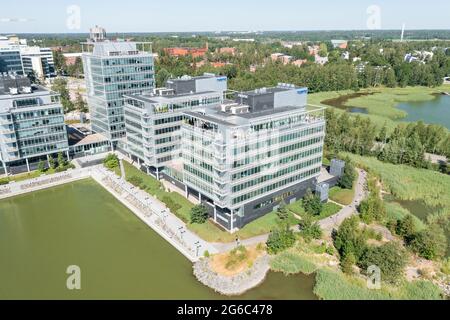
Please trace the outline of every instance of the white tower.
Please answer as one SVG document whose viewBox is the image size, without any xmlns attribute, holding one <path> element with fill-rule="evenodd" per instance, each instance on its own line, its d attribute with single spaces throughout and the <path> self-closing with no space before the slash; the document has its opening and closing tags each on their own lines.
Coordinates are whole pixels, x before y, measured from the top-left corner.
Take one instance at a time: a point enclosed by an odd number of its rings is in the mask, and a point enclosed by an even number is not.
<svg viewBox="0 0 450 320">
<path fill-rule="evenodd" d="M 404 36 L 405 27 L 405 23 L 403 23 L 402 27 L 401 38 L 401 42 L 403 42 Z"/>
</svg>

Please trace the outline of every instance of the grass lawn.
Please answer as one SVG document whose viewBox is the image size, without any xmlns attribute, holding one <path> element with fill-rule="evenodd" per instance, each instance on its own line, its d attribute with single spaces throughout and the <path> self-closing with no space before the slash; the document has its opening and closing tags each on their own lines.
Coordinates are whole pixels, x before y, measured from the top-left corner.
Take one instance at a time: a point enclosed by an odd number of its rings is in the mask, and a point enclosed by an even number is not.
<svg viewBox="0 0 450 320">
<path fill-rule="evenodd" d="M 246 225 L 235 234 L 231 234 L 221 228 L 209 220 L 204 224 L 190 224 L 190 210 L 195 205 L 177 192 L 167 192 L 159 181 L 125 161 L 123 162 L 126 178 L 134 176 L 140 177 L 143 181 L 141 188 L 157 198 L 163 202 L 168 197 L 181 206 L 174 214 L 187 223 L 187 227 L 206 241 L 215 242 L 233 242 L 238 236 L 241 240 L 268 233 L 278 225 L 278 218 L 275 212 L 270 213 Z M 289 218 L 289 224 L 294 225 L 300 222 L 291 215 Z"/>
<path fill-rule="evenodd" d="M 330 188 L 329 194 L 329 198 L 334 201 L 338 203 L 344 205 L 350 205 L 354 197 L 355 190 L 354 186 L 352 190 L 348 189 L 343 189 L 337 186 Z"/>
<path fill-rule="evenodd" d="M 0 184 L 7 182 L 18 182 L 22 181 L 39 177 L 42 175 L 47 175 L 52 174 L 56 172 L 55 169 L 48 168 L 44 173 L 37 170 L 25 173 L 15 175 L 3 178 L 0 179 Z"/>
<path fill-rule="evenodd" d="M 340 206 L 336 204 L 331 202 L 326 202 L 323 206 L 322 212 L 318 215 L 317 216 L 313 216 L 313 220 L 320 220 L 326 218 L 335 214 L 341 210 Z M 302 216 L 306 213 L 304 209 L 302 204 L 302 200 L 300 200 L 286 206 L 288 209 L 297 215 Z"/>
</svg>

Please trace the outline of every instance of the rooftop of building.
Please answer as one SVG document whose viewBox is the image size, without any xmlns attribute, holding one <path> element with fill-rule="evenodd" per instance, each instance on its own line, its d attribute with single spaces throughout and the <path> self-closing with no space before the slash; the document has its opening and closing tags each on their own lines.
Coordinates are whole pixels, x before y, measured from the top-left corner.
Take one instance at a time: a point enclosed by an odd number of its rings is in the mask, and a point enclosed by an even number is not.
<svg viewBox="0 0 450 320">
<path fill-rule="evenodd" d="M 41 94 L 46 92 L 51 93 L 47 88 L 42 87 L 35 84 L 31 84 L 31 82 L 28 77 L 24 76 L 7 73 L 0 73 L 0 96 L 3 98 L 10 98 L 31 96 Z"/>
<path fill-rule="evenodd" d="M 233 127 L 234 126 L 239 126 L 248 123 L 284 114 L 291 114 L 294 112 L 306 112 L 306 108 L 297 106 L 285 106 L 272 109 L 254 112 L 246 112 L 234 114 L 229 112 L 222 111 L 223 104 L 222 106 L 208 108 L 207 113 L 200 112 L 200 109 L 191 111 L 186 111 L 185 114 L 199 118 L 209 122 L 215 123 L 221 125 Z M 247 107 L 244 105 L 235 104 L 239 107 Z"/>
</svg>

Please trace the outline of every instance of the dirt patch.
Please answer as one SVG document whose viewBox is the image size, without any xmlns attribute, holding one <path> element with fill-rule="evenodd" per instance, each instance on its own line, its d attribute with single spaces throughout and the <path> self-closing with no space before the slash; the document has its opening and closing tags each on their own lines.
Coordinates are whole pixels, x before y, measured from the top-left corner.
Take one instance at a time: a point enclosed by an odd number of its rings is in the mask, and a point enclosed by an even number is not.
<svg viewBox="0 0 450 320">
<path fill-rule="evenodd" d="M 238 274 L 250 268 L 257 259 L 265 254 L 265 252 L 263 248 L 256 246 L 250 247 L 244 247 L 246 251 L 240 250 L 237 248 L 229 252 L 219 254 L 212 256 L 209 262 L 210 269 L 220 275 L 226 276 L 230 277 Z"/>
</svg>

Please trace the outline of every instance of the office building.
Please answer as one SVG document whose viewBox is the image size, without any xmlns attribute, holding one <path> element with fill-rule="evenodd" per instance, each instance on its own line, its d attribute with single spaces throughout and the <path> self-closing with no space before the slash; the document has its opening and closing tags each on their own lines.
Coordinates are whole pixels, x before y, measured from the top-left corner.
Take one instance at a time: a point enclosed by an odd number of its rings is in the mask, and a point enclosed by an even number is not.
<svg viewBox="0 0 450 320">
<path fill-rule="evenodd" d="M 37 78 L 42 79 L 48 78 L 57 76 L 56 74 L 53 56 L 52 50 L 49 48 L 42 48 L 35 46 L 30 47 L 26 46 L 21 48 L 21 53 L 24 75 L 28 75 L 34 72 Z"/>
<path fill-rule="evenodd" d="M 20 75 L 24 74 L 21 56 L 20 47 L 14 43 L 7 37 L 0 36 L 0 73 L 12 73 Z"/>
<path fill-rule="evenodd" d="M 181 151 L 181 133 L 180 129 L 184 118 L 183 112 L 197 107 L 204 108 L 221 105 L 224 93 L 227 89 L 227 78 L 223 76 L 216 76 L 212 73 L 197 77 L 186 76 L 176 79 L 168 80 L 165 88 L 159 88 L 145 94 L 125 95 L 126 152 L 135 160 L 146 167 L 148 171 L 158 177 L 162 168 L 166 167 L 165 173 L 173 177 L 177 177 L 176 168 L 176 161 L 180 159 Z M 178 180 L 182 180 L 182 176 L 178 175 Z"/>
<path fill-rule="evenodd" d="M 103 135 L 116 144 L 118 140 L 125 137 L 124 100 L 122 95 L 140 93 L 154 89 L 154 72 L 153 57 L 150 44 L 124 41 L 106 41 L 87 42 L 83 44 L 83 60 L 85 79 L 87 87 L 87 100 L 91 116 L 92 130 Z"/>
<path fill-rule="evenodd" d="M 273 88 L 266 88 L 239 94 L 234 101 L 226 101 L 223 105 L 184 111 L 185 120 L 182 126 L 182 137 L 183 177 L 186 193 L 196 196 L 208 207 L 215 222 L 232 232 L 257 218 L 275 210 L 282 201 L 289 203 L 302 198 L 308 188 L 314 190 L 321 169 L 325 131 L 324 109 L 307 105 L 307 89 L 285 84 L 281 84 Z"/>
<path fill-rule="evenodd" d="M 0 75 L 0 160 L 3 170 L 8 172 L 8 168 L 18 166 L 26 166 L 27 170 L 36 168 L 38 160 L 45 159 L 50 155 L 61 152 L 68 153 L 68 142 L 66 128 L 64 121 L 63 108 L 61 104 L 59 95 L 38 86 L 32 85 L 27 77 L 22 76 Z"/>
</svg>

